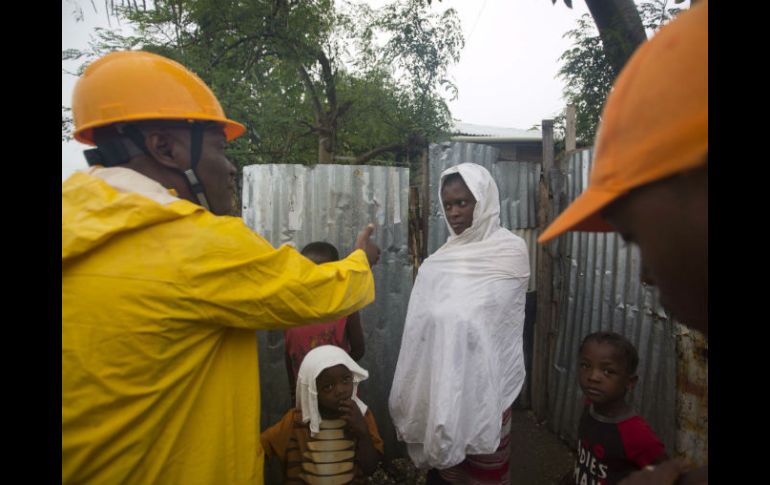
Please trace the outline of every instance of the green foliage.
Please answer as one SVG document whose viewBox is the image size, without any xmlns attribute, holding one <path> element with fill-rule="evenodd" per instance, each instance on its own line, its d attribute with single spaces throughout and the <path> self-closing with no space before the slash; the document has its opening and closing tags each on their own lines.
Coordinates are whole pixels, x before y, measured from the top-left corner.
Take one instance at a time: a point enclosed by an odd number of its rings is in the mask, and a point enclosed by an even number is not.
<svg viewBox="0 0 770 485">
<path fill-rule="evenodd" d="M 71 116 L 71 108 L 65 107 L 67 106 L 62 106 L 62 142 L 69 141 L 73 139 L 72 135 L 73 129 L 73 120 Z"/>
<path fill-rule="evenodd" d="M 643 25 L 649 36 L 669 21 L 683 9 L 679 8 L 668 8 L 669 0 L 647 0 L 637 5 Z"/>
<path fill-rule="evenodd" d="M 138 29 L 138 35 L 126 36 L 102 30 L 86 52 L 64 51 L 63 58 L 90 60 L 115 49 L 143 49 L 175 59 L 194 71 L 212 88 L 228 116 L 246 125 L 247 133 L 229 146 L 228 156 L 239 166 L 256 163 L 316 163 L 321 155 L 356 157 L 386 145 L 394 148 L 377 156 L 394 161 L 408 154 L 415 140 L 437 139 L 450 124 L 449 111 L 438 90 L 452 85 L 445 80 L 448 65 L 458 60 L 463 43 L 460 25 L 453 10 L 441 16 L 429 14 L 424 0 L 395 0 L 378 11 L 361 4 L 346 2 L 336 9 L 334 0 L 273 1 L 199 0 L 158 1 L 150 8 L 115 7 L 119 15 Z M 415 26 L 412 34 L 403 34 L 403 21 Z"/>
<path fill-rule="evenodd" d="M 413 1 L 395 1 L 376 12 L 364 7 L 359 9 L 356 16 L 358 29 L 356 34 L 359 56 L 355 65 L 370 84 L 370 96 L 375 95 L 373 86 L 380 86 L 384 89 L 367 112 L 379 118 L 378 124 L 383 125 L 401 139 L 438 141 L 450 128 L 452 122 L 449 110 L 440 93 L 446 92 L 454 99 L 458 90 L 448 78 L 447 70 L 450 65 L 459 61 L 459 55 L 464 45 L 459 19 L 452 8 L 440 15 L 427 13 L 424 2 Z"/>
<path fill-rule="evenodd" d="M 587 146 L 593 143 L 602 108 L 607 95 L 614 79 L 613 71 L 605 55 L 600 37 L 593 24 L 590 15 L 584 14 L 578 21 L 578 26 L 564 35 L 573 40 L 572 48 L 564 52 L 559 60 L 563 62 L 557 74 L 565 80 L 564 96 L 568 103 L 576 105 L 576 129 L 578 146 Z M 557 120 L 561 125 L 561 118 Z"/>
<path fill-rule="evenodd" d="M 606 56 L 604 47 L 590 15 L 585 13 L 577 22 L 577 27 L 565 33 L 564 37 L 572 39 L 572 46 L 559 57 L 561 64 L 558 74 L 566 83 L 563 94 L 567 103 L 576 105 L 576 139 L 578 147 L 592 146 L 600 121 L 600 116 L 606 99 L 615 78 L 614 72 Z M 645 0 L 637 6 L 644 28 L 651 34 L 676 15 L 681 9 L 667 7 L 667 0 Z M 555 117 L 555 127 L 559 146 L 563 146 L 565 119 L 563 114 Z"/>
</svg>

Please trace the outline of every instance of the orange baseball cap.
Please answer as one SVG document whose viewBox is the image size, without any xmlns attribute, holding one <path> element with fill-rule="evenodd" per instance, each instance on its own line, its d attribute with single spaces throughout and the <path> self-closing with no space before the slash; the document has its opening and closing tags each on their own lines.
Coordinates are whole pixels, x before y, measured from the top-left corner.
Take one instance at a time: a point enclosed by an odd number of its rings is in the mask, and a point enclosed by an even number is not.
<svg viewBox="0 0 770 485">
<path fill-rule="evenodd" d="M 538 238 L 538 242 L 543 243 L 567 231 L 587 231 L 606 232 L 615 230 L 600 214 L 601 209 L 634 188 L 706 164 L 708 149 L 708 1 L 702 0 L 666 25 L 651 39 L 640 46 L 630 59 L 616 80 L 605 105 L 596 142 L 596 150 L 588 187 Z"/>
</svg>

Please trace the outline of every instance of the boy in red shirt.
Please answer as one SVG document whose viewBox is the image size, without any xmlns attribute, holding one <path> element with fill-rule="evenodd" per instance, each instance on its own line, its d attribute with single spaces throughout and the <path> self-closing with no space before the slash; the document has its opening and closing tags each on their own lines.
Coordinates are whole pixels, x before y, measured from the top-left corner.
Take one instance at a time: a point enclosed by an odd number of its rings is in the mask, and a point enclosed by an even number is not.
<svg viewBox="0 0 770 485">
<path fill-rule="evenodd" d="M 348 316 L 334 321 L 298 327 L 291 327 L 284 330 L 285 352 L 285 359 L 291 396 L 291 402 L 295 403 L 295 389 L 297 376 L 302 360 L 309 351 L 316 347 L 323 345 L 334 345 L 346 351 L 354 361 L 359 361 L 365 354 L 365 345 L 359 312 L 354 312 Z M 323 264 L 339 260 L 339 254 L 335 246 L 327 242 L 318 241 L 309 243 L 302 249 L 301 254 L 317 264 Z"/>
<path fill-rule="evenodd" d="M 639 381 L 636 372 L 639 358 L 636 349 L 625 337 L 616 333 L 603 331 L 590 334 L 582 342 L 579 353 L 579 384 L 587 400 L 578 428 L 578 455 L 573 475 L 569 482 L 578 485 L 611 485 L 617 483 L 632 472 L 662 461 L 667 458 L 663 444 L 642 417 L 638 415 L 625 400 L 625 395 Z"/>
</svg>

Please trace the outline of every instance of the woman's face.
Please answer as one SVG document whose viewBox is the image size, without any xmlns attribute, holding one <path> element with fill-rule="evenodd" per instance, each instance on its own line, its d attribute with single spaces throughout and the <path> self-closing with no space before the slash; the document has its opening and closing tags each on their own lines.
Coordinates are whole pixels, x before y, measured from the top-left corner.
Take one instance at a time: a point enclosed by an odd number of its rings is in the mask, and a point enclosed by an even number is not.
<svg viewBox="0 0 770 485">
<path fill-rule="evenodd" d="M 442 189 L 442 200 L 446 216 L 449 223 L 456 235 L 459 235 L 471 226 L 473 221 L 473 214 L 476 203 L 476 199 L 461 178 L 457 178 L 449 180 L 445 183 Z"/>
</svg>

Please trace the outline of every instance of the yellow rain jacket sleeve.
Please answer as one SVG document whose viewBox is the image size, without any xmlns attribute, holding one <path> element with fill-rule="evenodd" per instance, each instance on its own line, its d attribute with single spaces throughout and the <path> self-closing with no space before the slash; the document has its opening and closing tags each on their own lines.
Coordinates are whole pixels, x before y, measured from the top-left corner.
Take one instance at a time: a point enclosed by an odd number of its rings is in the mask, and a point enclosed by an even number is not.
<svg viewBox="0 0 770 485">
<path fill-rule="evenodd" d="M 62 187 L 62 483 L 116 484 L 123 483 L 204 484 L 263 483 L 263 456 L 259 435 L 259 373 L 254 329 L 268 329 L 339 318 L 368 305 L 374 298 L 373 277 L 364 253 L 359 250 L 339 262 L 317 266 L 288 245 L 276 249 L 236 218 L 216 216 L 192 203 L 172 197 L 157 182 L 124 168 L 94 169 L 71 176 Z"/>
</svg>

